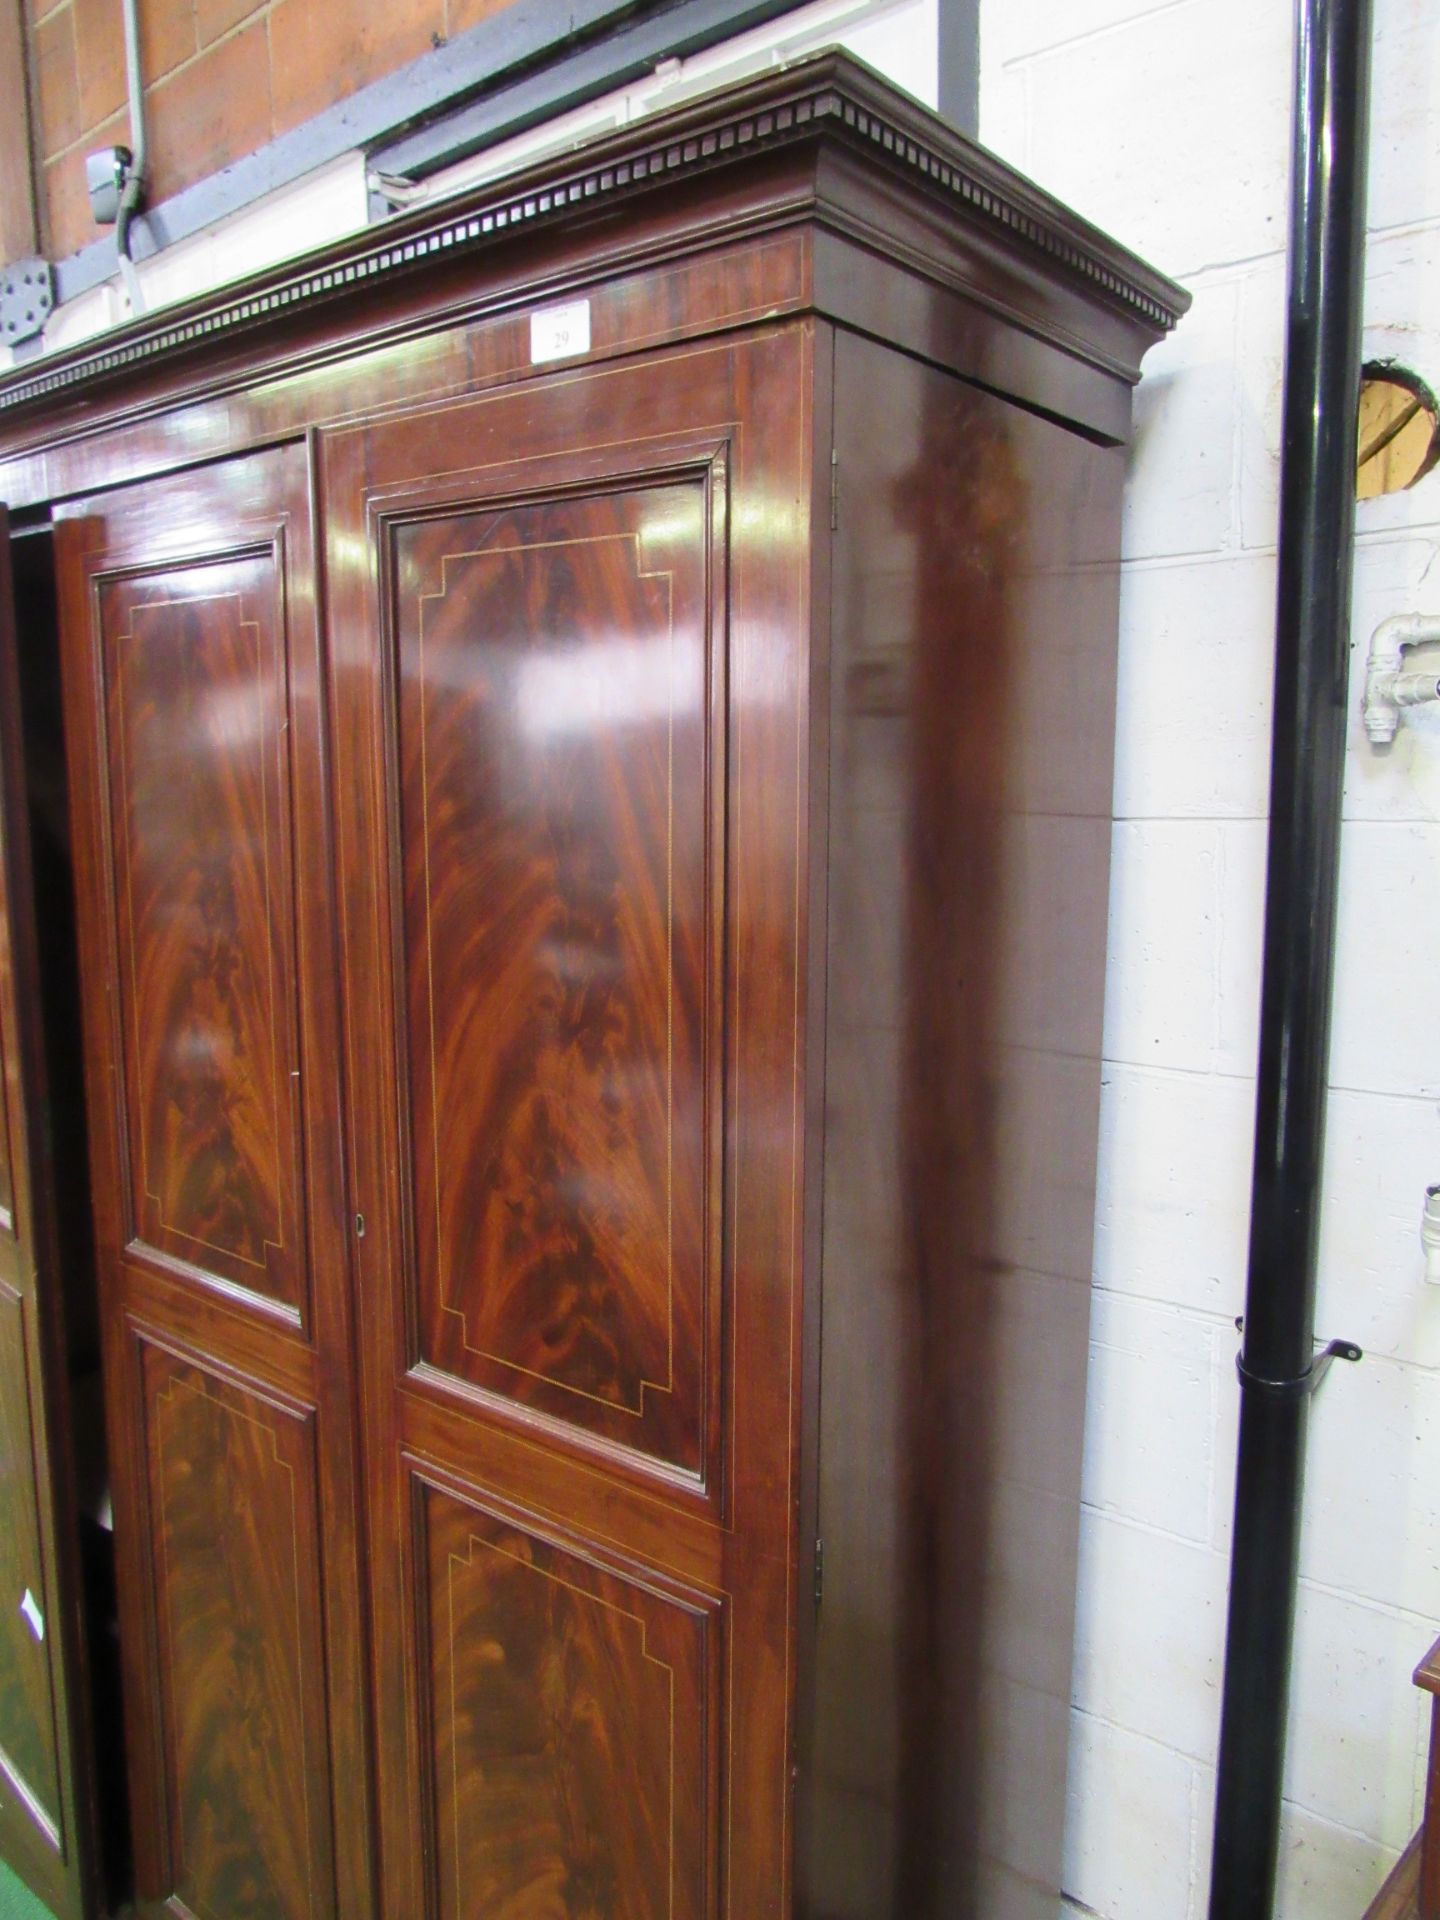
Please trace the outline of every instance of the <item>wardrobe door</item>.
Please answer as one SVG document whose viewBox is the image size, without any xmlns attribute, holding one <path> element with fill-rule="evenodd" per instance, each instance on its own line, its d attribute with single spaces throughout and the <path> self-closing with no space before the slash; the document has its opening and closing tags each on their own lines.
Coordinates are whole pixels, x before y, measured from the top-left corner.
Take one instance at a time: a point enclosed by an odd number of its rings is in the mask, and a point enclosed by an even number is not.
<svg viewBox="0 0 1440 1920">
<path fill-rule="evenodd" d="M 788 1912 L 789 1696 L 796 1596 L 793 1525 L 802 1078 L 801 904 L 805 833 L 810 331 L 798 327 L 712 348 L 570 373 L 340 434 L 324 446 L 355 1206 L 362 1281 L 385 1912 L 407 1920 L 556 1915 L 578 1920 L 758 1920 Z"/>
<path fill-rule="evenodd" d="M 0 508 L 0 1855 L 63 1920 L 94 1912 L 93 1821 L 83 1734 L 74 1724 L 73 1704 L 83 1689 L 77 1536 L 66 1427 L 67 1365 L 47 1095 L 20 684 L 8 525 Z"/>
<path fill-rule="evenodd" d="M 120 1592 L 129 1767 L 139 1893 L 160 1912 L 225 1920 L 351 1920 L 370 1911 L 355 1469 L 333 924 L 307 455 L 293 446 L 85 501 L 59 530 L 63 639 L 87 1027 L 87 1071 Z"/>
</svg>

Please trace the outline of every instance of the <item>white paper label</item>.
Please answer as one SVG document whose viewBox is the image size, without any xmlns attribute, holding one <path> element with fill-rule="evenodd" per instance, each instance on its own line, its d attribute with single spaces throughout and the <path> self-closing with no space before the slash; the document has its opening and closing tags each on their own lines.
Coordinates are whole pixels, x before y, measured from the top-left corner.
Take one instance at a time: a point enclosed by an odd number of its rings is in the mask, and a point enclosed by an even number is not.
<svg viewBox="0 0 1440 1920">
<path fill-rule="evenodd" d="M 25 1618 L 38 1642 L 44 1640 L 45 1628 L 43 1615 L 31 1591 L 27 1588 L 21 1601 L 19 1610 Z"/>
<path fill-rule="evenodd" d="M 535 311 L 531 317 L 531 362 L 535 364 L 588 353 L 590 349 L 590 304 L 587 300 Z"/>
</svg>

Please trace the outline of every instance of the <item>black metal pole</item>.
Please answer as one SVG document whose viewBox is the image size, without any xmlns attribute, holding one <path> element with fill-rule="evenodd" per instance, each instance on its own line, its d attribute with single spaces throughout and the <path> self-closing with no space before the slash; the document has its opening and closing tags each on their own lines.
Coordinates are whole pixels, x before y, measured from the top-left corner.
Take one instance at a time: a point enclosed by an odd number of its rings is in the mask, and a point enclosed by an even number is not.
<svg viewBox="0 0 1440 1920">
<path fill-rule="evenodd" d="M 1282 455 L 1271 798 L 1248 1290 L 1240 1363 L 1241 1414 L 1210 1906 L 1211 1920 L 1268 1920 L 1274 1906 L 1308 1398 L 1313 1385 L 1316 1264 L 1344 752 L 1369 90 L 1370 0 L 1301 0 L 1298 9 L 1288 328 Z"/>
</svg>

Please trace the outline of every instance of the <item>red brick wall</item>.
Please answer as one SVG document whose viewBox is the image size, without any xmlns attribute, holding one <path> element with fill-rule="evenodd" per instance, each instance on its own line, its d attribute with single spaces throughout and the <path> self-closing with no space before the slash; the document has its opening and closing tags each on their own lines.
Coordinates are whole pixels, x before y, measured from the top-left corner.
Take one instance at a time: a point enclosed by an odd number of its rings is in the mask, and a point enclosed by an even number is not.
<svg viewBox="0 0 1440 1920">
<path fill-rule="evenodd" d="M 139 0 L 152 200 L 161 200 L 237 159 L 509 4 L 511 0 Z M 129 143 L 121 0 L 25 0 L 40 208 L 46 253 L 60 259 L 97 237 L 84 184 L 84 155 L 100 146 Z"/>
</svg>

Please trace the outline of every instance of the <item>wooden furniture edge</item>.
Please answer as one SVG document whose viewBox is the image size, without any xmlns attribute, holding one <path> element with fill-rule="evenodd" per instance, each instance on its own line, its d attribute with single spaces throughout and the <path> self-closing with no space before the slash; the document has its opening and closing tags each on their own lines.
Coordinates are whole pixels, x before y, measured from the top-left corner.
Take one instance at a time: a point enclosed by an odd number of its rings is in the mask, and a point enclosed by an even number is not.
<svg viewBox="0 0 1440 1920">
<path fill-rule="evenodd" d="M 1159 336 L 1173 326 L 1191 303 L 1185 291 L 847 54 L 830 50 L 748 83 L 716 93 L 447 201 L 362 231 L 324 249 L 135 321 L 0 377 L 0 418 L 239 332 L 257 333 L 298 312 L 423 269 L 427 263 L 499 244 L 515 234 L 563 219 L 609 212 L 658 185 L 722 168 L 757 152 L 825 139 L 867 151 L 907 180 L 912 190 L 938 200 L 985 233 L 1004 237 L 1044 271 Z"/>
</svg>

